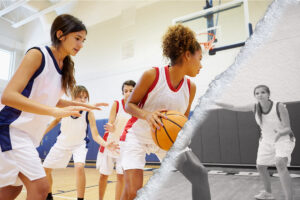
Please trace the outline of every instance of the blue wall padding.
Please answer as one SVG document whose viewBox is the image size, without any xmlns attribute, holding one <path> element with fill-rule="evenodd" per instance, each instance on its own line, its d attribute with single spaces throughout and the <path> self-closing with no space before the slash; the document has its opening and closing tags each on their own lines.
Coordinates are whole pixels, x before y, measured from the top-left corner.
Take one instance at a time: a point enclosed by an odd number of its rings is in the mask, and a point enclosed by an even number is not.
<svg viewBox="0 0 300 200">
<path fill-rule="evenodd" d="M 43 139 L 40 146 L 37 149 L 39 153 L 41 159 L 45 159 L 46 156 L 56 141 L 57 136 L 59 135 L 60 129 L 60 124 L 59 124 L 49 132 Z M 92 138 L 91 132 L 89 128 L 88 135 L 90 141 L 88 145 L 88 151 L 86 160 L 89 161 L 96 161 L 98 152 L 99 146 Z M 104 133 L 104 129 L 103 127 L 108 121 L 108 119 L 102 119 L 100 120 L 96 120 L 96 125 L 101 136 L 102 138 Z M 151 154 L 146 156 L 146 162 L 159 162 L 159 161 L 155 154 Z"/>
</svg>

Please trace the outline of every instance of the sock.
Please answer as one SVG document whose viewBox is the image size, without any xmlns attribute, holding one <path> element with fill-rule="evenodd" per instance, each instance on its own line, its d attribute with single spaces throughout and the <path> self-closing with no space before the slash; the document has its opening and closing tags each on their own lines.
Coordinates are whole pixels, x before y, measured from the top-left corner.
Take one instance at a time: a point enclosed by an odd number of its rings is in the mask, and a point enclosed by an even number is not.
<svg viewBox="0 0 300 200">
<path fill-rule="evenodd" d="M 53 198 L 52 193 L 48 193 L 46 200 L 53 200 Z"/>
</svg>

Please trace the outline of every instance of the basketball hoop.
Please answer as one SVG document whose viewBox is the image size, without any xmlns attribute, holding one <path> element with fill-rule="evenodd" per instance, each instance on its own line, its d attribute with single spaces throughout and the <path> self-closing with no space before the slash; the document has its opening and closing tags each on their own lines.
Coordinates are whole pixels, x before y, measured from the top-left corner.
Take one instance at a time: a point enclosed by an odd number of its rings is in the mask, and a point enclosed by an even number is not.
<svg viewBox="0 0 300 200">
<path fill-rule="evenodd" d="M 209 50 L 213 49 L 213 44 L 215 40 L 215 35 L 212 33 L 201 33 L 197 34 L 197 35 L 199 43 L 200 44 L 202 48 L 202 52 L 203 54 L 207 54 L 209 51 Z M 202 42 L 206 40 L 207 40 L 206 42 Z"/>
</svg>

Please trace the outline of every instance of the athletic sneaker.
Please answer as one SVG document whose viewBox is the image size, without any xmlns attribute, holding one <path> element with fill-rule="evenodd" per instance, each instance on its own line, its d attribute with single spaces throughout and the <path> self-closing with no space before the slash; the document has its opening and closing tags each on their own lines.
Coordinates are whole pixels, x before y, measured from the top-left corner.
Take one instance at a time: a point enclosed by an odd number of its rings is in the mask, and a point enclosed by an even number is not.
<svg viewBox="0 0 300 200">
<path fill-rule="evenodd" d="M 260 191 L 260 193 L 258 195 L 254 196 L 256 199 L 261 200 L 275 200 L 275 199 L 271 193 L 264 191 Z"/>
</svg>

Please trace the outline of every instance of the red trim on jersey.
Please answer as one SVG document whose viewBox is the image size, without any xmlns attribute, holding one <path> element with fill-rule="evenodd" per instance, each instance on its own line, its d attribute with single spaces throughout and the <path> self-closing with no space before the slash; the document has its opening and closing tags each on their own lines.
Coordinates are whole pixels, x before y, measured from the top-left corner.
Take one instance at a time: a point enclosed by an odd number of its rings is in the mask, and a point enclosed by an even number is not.
<svg viewBox="0 0 300 200">
<path fill-rule="evenodd" d="M 117 103 L 116 107 L 117 105 L 116 110 L 116 115 L 118 113 L 119 109 L 119 102 L 118 101 L 114 101 Z"/>
<path fill-rule="evenodd" d="M 190 90 L 191 84 L 190 83 L 190 79 L 187 79 L 188 89 L 189 89 L 189 93 L 190 95 Z"/>
<path fill-rule="evenodd" d="M 109 134 L 110 133 L 106 131 L 104 134 L 103 139 L 104 141 L 108 141 L 107 140 Z M 100 146 L 99 148 L 99 152 L 103 153 L 105 148 L 104 146 Z"/>
<path fill-rule="evenodd" d="M 173 92 L 177 92 L 181 87 L 184 81 L 184 79 L 181 80 L 177 88 L 173 88 L 173 87 L 171 83 L 169 71 L 169 66 L 165 66 L 165 71 L 167 82 L 167 83 L 169 87 Z"/>
<path fill-rule="evenodd" d="M 156 71 L 156 77 L 152 84 L 148 90 L 146 94 L 143 98 L 139 103 L 139 105 L 138 103 L 139 108 L 143 108 L 144 105 L 147 99 L 148 95 L 155 87 L 158 81 L 159 77 L 159 68 L 157 67 L 153 67 Z M 137 117 L 132 116 L 132 118 L 128 121 L 120 138 L 120 141 L 125 141 L 127 133 L 128 133 L 128 131 L 138 119 Z"/>
<path fill-rule="evenodd" d="M 123 109 L 127 114 L 125 107 L 125 102 L 123 98 L 121 101 L 122 103 Z"/>
<path fill-rule="evenodd" d="M 128 131 L 138 119 L 138 118 L 133 116 L 127 123 L 122 134 L 120 138 L 120 141 L 125 141 L 127 133 L 128 133 Z"/>
<path fill-rule="evenodd" d="M 139 103 L 138 105 L 140 109 L 141 108 L 143 107 L 145 103 L 149 93 L 154 89 L 158 81 L 159 77 L 159 68 L 157 67 L 153 67 L 156 71 L 156 77 L 154 81 L 148 90 L 146 94 L 143 98 Z"/>
</svg>

